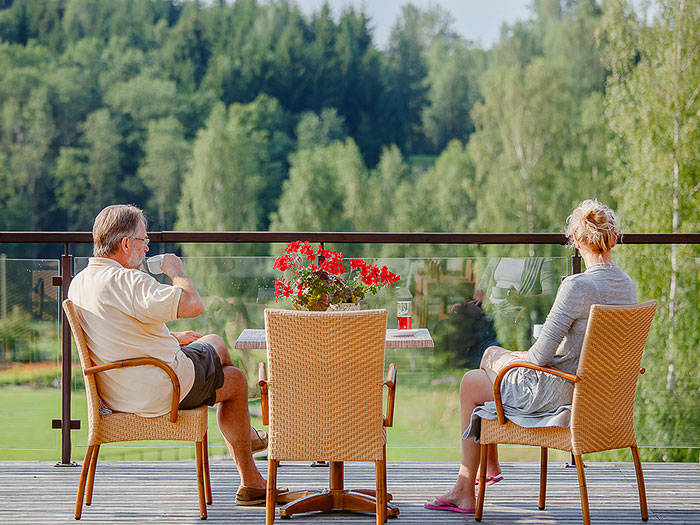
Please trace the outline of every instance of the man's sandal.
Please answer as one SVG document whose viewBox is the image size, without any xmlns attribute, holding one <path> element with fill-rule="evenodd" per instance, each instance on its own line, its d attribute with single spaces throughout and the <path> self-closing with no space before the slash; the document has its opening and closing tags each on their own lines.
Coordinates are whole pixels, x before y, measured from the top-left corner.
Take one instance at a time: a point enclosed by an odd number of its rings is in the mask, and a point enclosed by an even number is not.
<svg viewBox="0 0 700 525">
<path fill-rule="evenodd" d="M 266 488 L 259 488 L 261 489 L 247 487 L 240 485 L 237 491 L 235 500 L 236 505 L 245 506 L 250 506 L 262 504 L 266 502 Z M 278 498 L 289 491 L 286 487 L 280 487 L 276 489 Z"/>
</svg>

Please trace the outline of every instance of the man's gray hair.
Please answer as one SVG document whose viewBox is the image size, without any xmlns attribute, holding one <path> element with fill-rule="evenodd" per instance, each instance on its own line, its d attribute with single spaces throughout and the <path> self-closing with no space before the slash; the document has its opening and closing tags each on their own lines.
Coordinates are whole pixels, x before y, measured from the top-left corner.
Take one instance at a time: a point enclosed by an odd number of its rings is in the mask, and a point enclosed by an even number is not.
<svg viewBox="0 0 700 525">
<path fill-rule="evenodd" d="M 93 254 L 97 257 L 106 257 L 116 252 L 120 243 L 123 238 L 135 235 L 140 223 L 147 227 L 147 221 L 143 211 L 135 206 L 131 205 L 111 205 L 106 207 L 99 213 L 95 219 L 92 230 L 93 238 Z"/>
</svg>

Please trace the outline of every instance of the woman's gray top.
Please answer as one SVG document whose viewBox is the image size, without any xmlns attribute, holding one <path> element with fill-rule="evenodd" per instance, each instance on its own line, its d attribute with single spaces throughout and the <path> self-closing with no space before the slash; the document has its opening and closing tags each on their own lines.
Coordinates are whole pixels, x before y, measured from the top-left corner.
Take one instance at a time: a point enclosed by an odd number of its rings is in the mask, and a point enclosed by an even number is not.
<svg viewBox="0 0 700 525">
<path fill-rule="evenodd" d="M 592 266 L 583 273 L 569 276 L 561 283 L 551 310 L 547 317 L 538 340 L 528 351 L 528 360 L 540 366 L 553 366 L 567 372 L 576 373 L 591 304 L 619 305 L 637 303 L 636 286 L 630 277 L 613 263 L 601 263 Z M 573 393 L 573 383 L 553 375 L 527 368 L 516 368 L 506 374 L 501 385 L 502 400 L 507 417 L 517 424 L 528 427 L 557 426 L 568 426 L 569 414 L 562 406 L 571 404 Z M 491 401 L 482 407 L 477 407 L 474 414 L 489 419 L 495 419 L 495 404 Z M 471 433 L 468 429 L 464 437 Z"/>
</svg>

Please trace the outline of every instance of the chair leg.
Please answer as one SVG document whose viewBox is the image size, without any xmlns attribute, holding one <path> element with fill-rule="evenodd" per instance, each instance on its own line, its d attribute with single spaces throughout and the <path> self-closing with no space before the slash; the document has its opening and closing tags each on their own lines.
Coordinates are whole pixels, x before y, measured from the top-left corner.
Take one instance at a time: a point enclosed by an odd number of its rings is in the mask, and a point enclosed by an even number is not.
<svg viewBox="0 0 700 525">
<path fill-rule="evenodd" d="M 209 505 L 211 505 L 213 500 L 212 497 L 209 462 L 208 441 L 207 433 L 204 433 L 202 444 L 203 448 L 203 461 L 204 479 L 206 502 Z"/>
<path fill-rule="evenodd" d="M 77 521 L 81 518 L 84 493 L 86 481 L 93 453 L 96 446 L 94 445 L 90 445 L 87 450 L 81 471 L 79 485 L 76 499 L 76 503 L 74 516 Z"/>
<path fill-rule="evenodd" d="M 548 451 L 547 447 L 541 447 L 541 462 L 540 481 L 539 504 L 539 509 L 544 511 L 545 507 L 546 495 L 547 473 Z"/>
<path fill-rule="evenodd" d="M 384 493 L 385 501 L 388 505 L 390 498 L 387 482 L 386 453 L 386 444 L 384 444 L 383 449 L 383 459 L 384 463 L 383 468 Z M 385 517 L 388 518 L 388 510 Z"/>
<path fill-rule="evenodd" d="M 85 503 L 88 507 L 92 502 L 92 498 L 94 481 L 96 466 L 97 461 L 100 447 L 100 445 L 96 445 L 91 458 L 88 476 L 87 484 L 87 488 L 86 499 Z"/>
<path fill-rule="evenodd" d="M 642 521 L 648 521 L 648 511 L 645 487 L 641 463 L 637 446 L 631 446 L 631 450 L 635 466 L 638 488 Z"/>
<path fill-rule="evenodd" d="M 386 499 L 386 490 L 385 486 L 386 480 L 386 464 L 385 460 L 375 461 L 376 491 L 375 495 L 376 501 L 376 525 L 383 525 L 387 518 Z"/>
<path fill-rule="evenodd" d="M 577 471 L 580 489 L 581 507 L 582 507 L 583 521 L 584 525 L 590 525 L 590 515 L 588 501 L 587 489 L 584 470 L 583 460 L 581 455 L 574 455 Z"/>
<path fill-rule="evenodd" d="M 203 459 L 203 445 L 202 441 L 197 441 L 195 444 L 196 456 L 197 478 L 198 493 L 200 512 L 200 519 L 205 520 L 207 517 L 207 512 L 204 491 Z"/>
<path fill-rule="evenodd" d="M 277 471 L 278 461 L 270 458 L 268 460 L 268 476 L 267 481 L 266 504 L 266 525 L 272 525 L 275 518 L 275 508 L 277 492 L 276 486 L 277 482 Z"/>
<path fill-rule="evenodd" d="M 479 481 L 479 489 L 475 517 L 475 521 L 481 521 L 483 513 L 483 509 L 485 497 L 486 479 L 486 473 L 488 457 L 488 445 L 482 443 L 480 447 L 480 458 Z"/>
</svg>

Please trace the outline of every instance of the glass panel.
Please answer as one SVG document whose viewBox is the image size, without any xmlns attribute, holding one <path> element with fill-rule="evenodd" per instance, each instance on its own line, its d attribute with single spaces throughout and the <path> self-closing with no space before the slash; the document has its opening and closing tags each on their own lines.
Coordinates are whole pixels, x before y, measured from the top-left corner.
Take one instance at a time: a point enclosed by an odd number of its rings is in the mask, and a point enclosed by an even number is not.
<svg viewBox="0 0 700 525">
<path fill-rule="evenodd" d="M 522 257 L 523 251 L 503 249 L 501 257 L 433 257 L 365 259 L 386 266 L 402 277 L 395 289 L 385 290 L 364 301 L 366 308 L 381 307 L 389 311 L 389 327 L 397 326 L 397 300 L 411 300 L 412 328 L 428 327 L 435 342 L 435 349 L 389 349 L 385 360 L 399 365 L 395 426 L 388 430 L 389 460 L 457 460 L 459 456 L 459 383 L 466 370 L 478 366 L 483 349 L 495 342 L 509 349 L 526 350 L 533 341 L 535 325 L 543 323 L 562 277 L 570 273 L 569 257 Z M 642 363 L 647 371 L 639 380 L 635 413 L 638 442 L 646 459 L 696 460 L 700 441 L 700 391 L 698 308 L 700 261 L 697 248 L 661 246 L 652 247 L 624 246 L 617 249 L 616 261 L 638 284 L 638 301 L 656 298 L 660 302 Z M 280 274 L 272 269 L 274 257 L 192 257 L 185 259 L 185 272 L 192 278 L 204 300 L 207 311 L 197 319 L 170 322 L 172 330 L 193 330 L 221 335 L 229 346 L 234 361 L 247 374 L 252 422 L 260 428 L 260 408 L 256 365 L 266 357 L 264 351 L 234 350 L 233 344 L 244 328 L 264 328 L 263 312 L 266 307 L 292 308 L 287 299 L 275 303 L 273 281 Z M 58 384 L 56 367 L 57 331 L 57 299 L 41 301 L 38 274 L 30 278 L 40 261 L 5 261 L 7 312 L 0 326 L 8 326 L 16 303 L 43 335 L 52 326 L 48 336 L 15 336 L 18 341 L 3 345 L 3 375 L 20 365 L 7 366 L 8 356 L 32 356 L 33 363 L 50 361 L 52 377 L 39 380 L 49 385 Z M 129 443 L 105 446 L 99 457 L 107 459 L 181 459 L 194 457 L 194 446 L 170 441 L 163 446 L 153 443 Z M 60 398 L 52 386 L 48 402 L 16 397 L 20 391 L 35 393 L 36 389 L 12 389 L 18 402 L 37 413 L 39 405 L 48 406 L 46 415 L 36 419 L 31 438 L 43 433 L 49 438 L 47 459 L 60 457 L 59 432 L 50 430 L 48 420 L 60 415 Z M 82 430 L 72 432 L 75 460 L 83 454 L 88 430 L 80 365 L 74 353 L 73 418 L 81 420 Z M 228 454 L 211 410 L 210 415 L 210 446 L 212 454 Z M 536 449 L 507 449 L 502 452 L 502 460 L 537 459 Z M 9 443 L 31 443 L 5 432 L 0 440 L 5 458 Z M 16 409 L 1 413 L 7 429 L 20 417 Z M 626 452 L 597 455 L 590 459 L 629 459 Z M 76 272 L 85 266 L 87 259 L 76 259 Z M 46 305 L 51 302 L 54 316 L 49 320 Z M 53 276 L 59 263 L 50 261 Z"/>
<path fill-rule="evenodd" d="M 60 459 L 60 431 L 51 429 L 51 419 L 60 417 L 60 392 L 58 366 L 59 341 L 58 336 L 58 311 L 60 288 L 52 286 L 52 278 L 59 274 L 59 262 L 54 260 L 28 260 L 8 259 L 0 254 L 0 429 L 0 458 L 8 460 L 27 460 L 34 459 L 55 460 Z"/>
<path fill-rule="evenodd" d="M 618 258 L 618 264 L 630 274 L 638 285 L 638 301 L 658 299 L 657 311 L 648 337 L 642 364 L 646 371 L 639 379 L 636 396 L 635 421 L 637 440 L 646 460 L 683 461 L 697 461 L 700 443 L 700 360 L 697 355 L 700 344 L 700 327 L 698 319 L 698 299 L 700 295 L 700 251 L 697 246 L 691 247 L 652 246 L 648 247 L 625 247 L 624 253 L 642 253 L 642 255 L 627 255 Z"/>
</svg>

